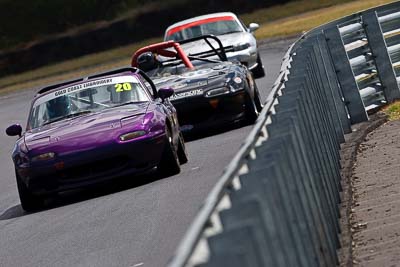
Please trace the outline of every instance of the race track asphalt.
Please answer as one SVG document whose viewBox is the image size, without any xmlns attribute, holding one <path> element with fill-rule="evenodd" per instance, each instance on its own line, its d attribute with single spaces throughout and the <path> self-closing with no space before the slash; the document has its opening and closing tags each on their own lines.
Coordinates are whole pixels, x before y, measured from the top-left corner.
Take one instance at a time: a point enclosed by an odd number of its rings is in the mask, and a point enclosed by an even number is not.
<svg viewBox="0 0 400 267">
<path fill-rule="evenodd" d="M 233 128 L 208 137 L 205 137 L 186 143 L 190 162 L 182 166 L 182 172 L 178 175 L 159 180 L 142 177 L 138 179 L 131 177 L 87 190 L 67 193 L 49 205 L 48 209 L 39 212 L 27 214 L 20 208 L 14 175 L 13 165 L 10 156 L 14 144 L 15 138 L 6 136 L 4 129 L 15 121 L 24 125 L 29 107 L 30 100 L 34 94 L 34 90 L 25 90 L 0 97 L 0 171 L 0 267 L 17 266 L 137 266 L 152 267 L 165 266 L 208 193 L 221 175 L 225 167 L 230 161 L 251 129 L 251 126 Z M 256 80 L 263 99 L 266 98 L 279 71 L 282 58 L 288 47 L 294 39 L 265 44 L 261 46 L 261 55 L 267 71 L 267 77 Z"/>
</svg>

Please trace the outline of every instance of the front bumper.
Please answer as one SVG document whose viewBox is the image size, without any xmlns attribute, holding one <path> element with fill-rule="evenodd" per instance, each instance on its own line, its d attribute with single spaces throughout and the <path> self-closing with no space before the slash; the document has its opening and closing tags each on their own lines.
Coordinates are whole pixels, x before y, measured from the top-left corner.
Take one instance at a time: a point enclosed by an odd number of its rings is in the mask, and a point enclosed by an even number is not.
<svg viewBox="0 0 400 267">
<path fill-rule="evenodd" d="M 124 176 L 130 174 L 139 174 L 144 173 L 152 169 L 159 163 L 164 146 L 165 135 L 162 134 L 150 139 L 146 139 L 123 143 L 114 143 L 103 147 L 68 155 L 61 156 L 55 160 L 30 166 L 29 171 L 23 170 L 24 176 L 21 177 L 31 192 L 38 195 L 44 195 L 84 187 L 114 178 Z"/>
<path fill-rule="evenodd" d="M 188 99 L 180 99 L 172 102 L 178 113 L 178 117 L 182 132 L 190 130 L 198 130 L 215 127 L 221 125 L 231 123 L 244 118 L 245 110 L 246 92 L 243 90 L 238 92 L 207 98 L 203 96 L 192 97 Z"/>
</svg>

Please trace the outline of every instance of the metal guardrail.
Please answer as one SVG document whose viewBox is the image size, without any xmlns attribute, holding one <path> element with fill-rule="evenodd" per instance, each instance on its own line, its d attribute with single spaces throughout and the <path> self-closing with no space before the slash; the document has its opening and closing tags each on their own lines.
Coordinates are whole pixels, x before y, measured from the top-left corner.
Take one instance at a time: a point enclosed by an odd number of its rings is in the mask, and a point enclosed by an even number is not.
<svg viewBox="0 0 400 267">
<path fill-rule="evenodd" d="M 284 58 L 279 76 L 254 127 L 216 185 L 212 190 L 169 263 L 169 267 L 196 266 L 331 266 L 338 264 L 337 250 L 340 246 L 339 238 L 340 228 L 338 224 L 340 196 L 340 143 L 344 143 L 344 133 L 351 133 L 351 124 L 367 120 L 370 109 L 400 98 L 399 82 L 400 50 L 400 1 L 352 15 L 319 27 L 304 35 L 290 47 Z"/>
</svg>

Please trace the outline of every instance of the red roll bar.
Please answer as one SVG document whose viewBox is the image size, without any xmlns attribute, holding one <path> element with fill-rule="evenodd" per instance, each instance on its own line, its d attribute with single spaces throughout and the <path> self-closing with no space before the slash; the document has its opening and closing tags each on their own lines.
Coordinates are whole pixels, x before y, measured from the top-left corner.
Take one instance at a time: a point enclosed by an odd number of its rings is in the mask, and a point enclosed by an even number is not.
<svg viewBox="0 0 400 267">
<path fill-rule="evenodd" d="M 172 41 L 166 41 L 168 42 L 163 42 L 150 45 L 139 49 L 133 54 L 131 62 L 131 66 L 134 67 L 138 67 L 137 60 L 140 55 L 146 52 L 150 52 L 166 57 L 175 58 L 177 57 L 181 59 L 186 67 L 190 69 L 194 69 L 194 67 L 189 59 L 181 47 L 179 43 Z M 176 51 L 167 50 L 167 48 L 174 48 L 175 50 Z"/>
</svg>

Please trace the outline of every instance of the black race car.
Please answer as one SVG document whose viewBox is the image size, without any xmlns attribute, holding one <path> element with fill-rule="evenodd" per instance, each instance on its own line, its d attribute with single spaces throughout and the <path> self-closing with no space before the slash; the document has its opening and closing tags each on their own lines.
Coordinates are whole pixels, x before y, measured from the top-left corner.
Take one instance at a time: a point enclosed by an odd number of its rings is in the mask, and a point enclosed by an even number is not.
<svg viewBox="0 0 400 267">
<path fill-rule="evenodd" d="M 182 131 L 193 130 L 199 130 L 227 123 L 243 120 L 249 123 L 254 123 L 262 106 L 258 89 L 251 72 L 239 62 L 228 62 L 222 42 L 216 37 L 209 35 L 199 37 L 178 42 L 171 41 L 159 43 L 144 47 L 136 51 L 133 55 L 131 65 L 140 68 L 150 76 L 157 88 L 172 87 L 176 93 L 169 99 L 177 110 Z M 184 51 L 186 47 L 200 40 L 204 40 L 209 46 L 209 50 L 197 52 L 193 54 L 186 55 Z"/>
</svg>

